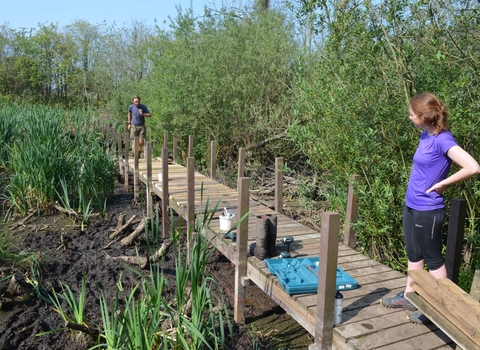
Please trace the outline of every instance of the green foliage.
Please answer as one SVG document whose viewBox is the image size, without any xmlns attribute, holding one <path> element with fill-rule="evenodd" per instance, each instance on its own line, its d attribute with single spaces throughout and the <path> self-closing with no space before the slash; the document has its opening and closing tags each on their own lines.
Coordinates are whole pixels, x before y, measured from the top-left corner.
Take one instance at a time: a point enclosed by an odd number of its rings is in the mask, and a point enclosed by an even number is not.
<svg viewBox="0 0 480 350">
<path fill-rule="evenodd" d="M 81 285 L 81 289 L 77 296 L 68 285 L 62 285 L 62 293 L 58 293 L 53 289 L 50 298 L 51 303 L 54 305 L 55 311 L 59 313 L 66 323 L 69 322 L 74 323 L 78 325 L 87 325 L 87 321 L 85 313 L 86 282 L 86 272 L 84 274 Z M 61 300 L 65 301 L 67 307 L 65 309 L 63 306 Z"/>
<path fill-rule="evenodd" d="M 24 214 L 31 209 L 51 211 L 56 200 L 60 200 L 65 207 L 78 207 L 82 212 L 84 219 L 88 219 L 91 202 L 96 203 L 99 210 L 103 209 L 105 200 L 113 191 L 116 169 L 113 159 L 106 153 L 101 136 L 93 127 L 92 118 L 83 112 L 75 111 L 54 110 L 43 107 L 20 107 L 13 105 L 6 105 L 0 109 L 0 120 L 10 120 L 10 123 L 0 122 L 0 133 L 6 135 L 0 162 L 3 171 L 0 175 L 6 182 L 3 195 L 12 209 Z"/>
<path fill-rule="evenodd" d="M 154 137 L 163 136 L 163 130 L 179 133 L 180 148 L 186 149 L 189 134 L 195 136 L 195 156 L 200 167 L 208 156 L 209 140 L 216 140 L 219 145 L 217 158 L 222 166 L 236 154 L 238 147 L 244 147 L 285 131 L 288 123 L 286 117 L 290 108 L 289 101 L 289 88 L 293 77 L 291 65 L 296 53 L 296 45 L 290 29 L 283 15 L 274 11 L 255 13 L 245 18 L 240 18 L 230 13 L 223 12 L 215 16 L 210 13 L 201 23 L 195 20 L 191 11 L 179 14 L 169 35 L 160 32 L 152 45 L 162 50 L 152 51 L 151 59 L 154 65 L 142 95 L 156 111 L 153 119 L 161 123 L 151 123 Z M 162 144 L 161 140 L 154 140 L 154 144 Z"/>
<path fill-rule="evenodd" d="M 15 241 L 14 237 L 12 233 L 9 229 L 9 225 L 5 225 L 0 228 L 0 264 L 7 265 L 15 263 L 20 261 L 25 258 L 18 252 L 15 246 Z"/>
<path fill-rule="evenodd" d="M 358 185 L 359 203 L 359 219 L 356 229 L 359 242 L 364 252 L 402 271 L 406 266 L 401 221 L 401 212 L 413 154 L 420 135 L 408 119 L 408 99 L 419 92 L 428 91 L 438 94 L 451 109 L 450 125 L 458 143 L 478 159 L 480 155 L 478 133 L 479 96 L 478 81 L 475 71 L 479 57 L 478 35 L 472 32 L 479 26 L 478 21 L 467 27 L 465 17 L 457 15 L 458 6 L 465 9 L 465 14 L 471 21 L 474 10 L 457 3 L 440 7 L 435 3 L 410 3 L 393 0 L 374 5 L 370 3 L 350 3 L 344 8 L 334 7 L 325 23 L 329 29 L 329 34 L 318 50 L 297 61 L 297 71 L 295 119 L 290 128 L 290 136 L 308 158 L 315 169 L 323 171 L 325 182 L 334 188 L 343 188 L 346 192 L 349 176 L 359 174 L 361 179 Z M 477 207 L 478 184 L 473 179 L 448 188 L 447 199 L 466 196 L 473 209 Z M 472 216 L 469 242 L 473 242 L 478 220 Z M 468 62 L 456 59 L 463 56 Z"/>
<path fill-rule="evenodd" d="M 100 303 L 102 311 L 103 329 L 101 333 L 102 343 L 96 346 L 111 349 L 125 348 L 134 349 L 219 349 L 228 347 L 228 340 L 233 340 L 233 329 L 226 306 L 222 308 L 223 301 L 219 300 L 218 311 L 213 308 L 212 291 L 216 291 L 219 287 L 207 269 L 207 262 L 214 251 L 211 247 L 211 242 L 200 234 L 212 219 L 215 211 L 209 210 L 207 201 L 202 219 L 197 222 L 195 238 L 192 231 L 188 233 L 187 238 L 192 241 L 192 245 L 182 241 L 181 233 L 173 227 L 172 243 L 176 254 L 175 284 L 175 300 L 166 300 L 163 292 L 165 288 L 170 288 L 159 264 L 151 265 L 148 277 L 141 271 L 134 270 L 142 281 L 132 289 L 121 310 L 119 306 L 118 291 L 110 309 L 102 292 Z M 146 230 L 147 240 L 149 239 L 149 230 Z M 140 298 L 136 297 L 140 289 Z M 155 236 L 155 228 L 152 235 Z"/>
</svg>

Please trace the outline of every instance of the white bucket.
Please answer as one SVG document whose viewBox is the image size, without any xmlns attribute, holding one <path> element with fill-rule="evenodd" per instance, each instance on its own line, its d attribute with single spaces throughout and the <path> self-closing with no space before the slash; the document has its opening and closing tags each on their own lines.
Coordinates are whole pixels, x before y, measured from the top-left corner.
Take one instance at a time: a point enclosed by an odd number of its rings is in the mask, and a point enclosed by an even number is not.
<svg viewBox="0 0 480 350">
<path fill-rule="evenodd" d="M 229 217 L 223 215 L 219 215 L 220 223 L 220 230 L 227 231 L 231 230 L 234 224 L 234 219 L 235 215 L 232 215 Z"/>
<path fill-rule="evenodd" d="M 158 181 L 162 181 L 162 173 L 158 173 Z"/>
</svg>

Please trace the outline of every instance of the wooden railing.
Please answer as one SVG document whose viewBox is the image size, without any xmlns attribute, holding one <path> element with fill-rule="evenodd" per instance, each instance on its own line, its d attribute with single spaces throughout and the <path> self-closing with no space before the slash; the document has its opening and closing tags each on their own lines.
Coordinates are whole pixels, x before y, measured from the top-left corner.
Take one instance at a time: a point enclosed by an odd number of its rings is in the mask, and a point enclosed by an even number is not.
<svg viewBox="0 0 480 350">
<path fill-rule="evenodd" d="M 457 342 L 466 346 L 479 346 L 480 328 L 480 307 L 476 305 L 450 281 L 435 282 L 428 278 L 423 278 L 424 272 L 411 271 L 411 275 L 414 279 L 416 288 L 421 292 L 410 294 L 409 298 L 427 315 L 442 325 L 442 329 Z M 322 219 L 320 257 L 327 264 L 321 264 L 322 270 L 319 274 L 317 316 L 314 344 L 310 349 L 325 349 L 330 348 L 333 336 L 333 317 L 334 293 L 326 293 L 335 289 L 335 281 L 338 251 L 338 239 L 340 227 L 340 219 L 338 213 L 322 213 Z M 454 199 L 451 206 L 447 250 L 446 265 L 449 278 L 457 283 L 463 241 L 465 213 L 465 200 Z M 237 249 L 234 257 L 228 257 L 236 264 L 235 289 L 235 321 L 240 324 L 244 322 L 244 305 L 239 301 L 244 300 L 245 287 L 249 284 L 246 274 L 246 242 L 248 238 L 248 225 L 241 223 L 237 229 Z M 355 244 L 355 233 L 353 226 L 357 221 L 358 199 L 355 189 L 359 176 L 354 174 L 349 182 L 344 235 L 344 244 L 352 248 Z M 188 157 L 183 158 L 187 171 L 187 222 L 190 227 L 194 222 L 194 175 L 193 136 L 189 136 Z M 245 149 L 240 147 L 238 163 L 238 201 L 241 214 L 248 213 L 249 187 L 249 179 L 244 177 L 245 169 Z M 105 136 L 118 158 L 123 150 L 124 165 L 129 163 L 129 132 L 124 133 L 124 149 L 122 146 L 121 132 L 104 125 Z M 283 213 L 283 157 L 275 158 L 275 200 L 274 209 L 279 213 Z M 152 144 L 148 141 L 145 146 L 145 154 L 147 161 L 147 187 L 152 185 L 151 171 L 152 153 Z M 210 178 L 216 179 L 216 141 L 211 141 Z M 134 197 L 138 200 L 138 155 L 134 155 Z M 162 152 L 162 164 L 168 164 L 168 133 L 165 131 Z M 162 185 L 162 193 L 168 197 L 168 167 L 162 167 L 163 180 Z M 450 300 L 457 300 L 461 305 L 460 309 L 466 312 L 464 319 L 457 313 L 455 318 L 447 315 L 453 315 L 449 310 L 459 310 Z M 177 161 L 177 137 L 175 132 L 173 139 L 173 161 Z M 475 317 L 476 323 L 471 327 L 462 323 L 469 316 Z M 125 188 L 128 189 L 128 166 L 123 167 Z M 426 293 L 439 283 L 443 285 L 438 292 Z M 168 200 L 163 200 L 162 211 L 168 213 Z M 164 236 L 171 230 L 169 226 L 163 227 Z M 438 307 L 443 301 L 448 302 L 448 307 Z M 147 216 L 151 206 L 147 195 Z M 138 149 L 138 137 L 133 140 L 136 149 Z M 165 226 L 169 221 L 163 220 Z M 126 124 L 123 130 L 127 130 Z"/>
</svg>

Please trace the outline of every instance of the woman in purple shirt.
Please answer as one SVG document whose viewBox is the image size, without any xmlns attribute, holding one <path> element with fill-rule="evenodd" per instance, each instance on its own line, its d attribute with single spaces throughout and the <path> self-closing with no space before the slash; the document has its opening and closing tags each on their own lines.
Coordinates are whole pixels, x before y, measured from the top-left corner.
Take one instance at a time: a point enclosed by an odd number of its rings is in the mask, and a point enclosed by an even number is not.
<svg viewBox="0 0 480 350">
<path fill-rule="evenodd" d="M 413 158 L 413 166 L 408 184 L 402 222 L 408 259 L 408 270 L 423 269 L 426 263 L 431 274 L 438 279 L 447 277 L 442 250 L 441 230 L 445 219 L 445 207 L 443 193 L 449 185 L 469 178 L 480 173 L 480 166 L 474 158 L 457 144 L 447 127 L 447 107 L 434 94 L 422 93 L 410 99 L 410 119 L 415 127 L 423 129 L 418 147 Z M 394 308 L 400 308 L 414 312 L 417 308 L 405 298 L 403 294 L 414 291 L 410 285 L 411 280 L 408 276 L 405 290 L 393 297 L 379 300 L 383 306 Z M 406 317 L 410 322 L 418 324 L 425 324 L 430 322 L 420 311 Z M 452 161 L 459 165 L 460 170 L 448 177 Z"/>
</svg>

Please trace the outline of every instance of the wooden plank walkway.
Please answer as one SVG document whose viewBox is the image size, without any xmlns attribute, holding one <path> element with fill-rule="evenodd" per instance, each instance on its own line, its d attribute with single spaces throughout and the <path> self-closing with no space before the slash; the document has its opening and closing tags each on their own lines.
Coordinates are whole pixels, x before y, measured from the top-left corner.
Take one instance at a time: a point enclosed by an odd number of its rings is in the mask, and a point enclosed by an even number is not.
<svg viewBox="0 0 480 350">
<path fill-rule="evenodd" d="M 406 319 L 407 311 L 384 308 L 379 303 L 379 298 L 393 296 L 403 289 L 406 281 L 406 276 L 390 268 L 364 256 L 358 252 L 340 243 L 338 255 L 338 265 L 359 282 L 359 289 L 341 292 L 344 296 L 342 322 L 334 328 L 333 341 L 333 349 L 452 349 L 456 346 L 447 336 L 434 325 L 420 326 L 408 323 Z M 289 296 L 279 284 L 276 276 L 270 274 L 263 261 L 252 256 L 247 259 L 247 277 L 269 296 L 313 336 L 315 332 L 317 293 L 304 294 Z M 277 240 L 287 236 L 292 236 L 294 240 L 290 247 L 292 257 L 319 257 L 320 233 L 300 224 L 285 216 L 277 213 L 254 199 L 250 199 L 249 204 L 250 215 L 248 221 L 248 242 L 250 249 L 255 242 L 256 224 L 256 216 L 269 213 L 277 215 Z M 218 214 L 222 213 L 224 207 L 238 216 L 238 192 L 207 177 L 195 172 L 195 213 L 203 212 L 207 196 L 212 207 L 219 201 Z M 168 187 L 170 208 L 186 219 L 187 211 L 187 173 L 186 168 L 176 163 L 168 164 Z M 217 236 L 215 243 L 218 250 L 232 261 L 235 261 L 235 242 L 221 234 Z M 163 200 L 161 184 L 157 177 L 162 168 L 161 159 L 155 158 L 152 163 L 153 192 Z M 143 183 L 147 182 L 146 161 L 140 158 L 138 167 L 139 178 Z M 213 233 L 220 232 L 218 216 L 217 214 L 208 229 Z M 134 173 L 134 160 L 129 159 L 128 171 Z M 276 251 L 284 251 L 285 247 L 279 243 Z M 203 186 L 204 200 L 200 201 L 200 192 Z M 119 161 L 122 168 L 126 165 L 123 159 Z"/>
</svg>

